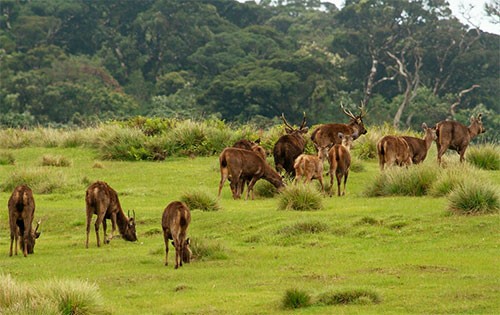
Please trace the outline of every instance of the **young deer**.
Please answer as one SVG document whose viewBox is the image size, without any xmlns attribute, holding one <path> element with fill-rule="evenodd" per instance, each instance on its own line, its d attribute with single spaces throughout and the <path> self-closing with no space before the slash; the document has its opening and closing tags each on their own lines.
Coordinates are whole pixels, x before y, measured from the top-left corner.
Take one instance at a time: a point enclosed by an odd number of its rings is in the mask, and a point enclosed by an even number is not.
<svg viewBox="0 0 500 315">
<path fill-rule="evenodd" d="M 408 136 L 401 136 L 407 143 L 409 147 L 410 153 L 410 157 L 412 160 L 413 164 L 418 164 L 424 161 L 426 157 L 428 151 L 433 141 L 437 139 L 436 128 L 428 128 L 424 122 L 421 127 L 424 129 L 425 133 L 424 139 L 417 138 Z"/>
<path fill-rule="evenodd" d="M 166 255 L 165 262 L 166 267 L 168 264 L 168 243 L 169 239 L 173 240 L 172 244 L 175 248 L 176 254 L 176 262 L 175 269 L 183 265 L 183 262 L 190 263 L 191 251 L 189 247 L 190 239 L 186 238 L 188 226 L 189 226 L 191 219 L 190 211 L 188 207 L 184 202 L 175 201 L 168 204 L 163 213 L 162 218 L 162 227 L 164 238 Z"/>
<path fill-rule="evenodd" d="M 294 166 L 296 177 L 295 183 L 296 185 L 303 176 L 304 178 L 303 184 L 310 182 L 313 179 L 318 179 L 321 185 L 322 192 L 324 190 L 323 175 L 323 164 L 327 154 L 323 153 L 326 151 L 333 145 L 330 145 L 322 151 L 317 152 L 319 156 L 310 155 L 302 154 L 297 157 L 295 161 Z"/>
<path fill-rule="evenodd" d="M 412 162 L 410 155 L 410 151 L 408 143 L 402 137 L 390 135 L 387 135 L 380 139 L 377 145 L 378 156 L 379 160 L 379 165 L 382 172 L 386 163 L 389 166 L 396 164 L 400 166 L 405 165 L 410 166 Z"/>
<path fill-rule="evenodd" d="M 329 173 L 331 178 L 330 181 L 330 189 L 329 194 L 331 198 L 333 194 L 333 189 L 334 173 L 337 180 L 338 192 L 338 196 L 341 196 L 340 188 L 342 177 L 344 177 L 343 191 L 342 195 L 345 195 L 346 184 L 349 173 L 351 162 L 351 158 L 350 151 L 353 142 L 356 137 L 357 139 L 357 132 L 351 135 L 345 135 L 340 132 L 339 131 L 338 136 L 342 140 L 341 144 L 336 144 L 329 150 L 328 154 L 328 158 L 330 166 Z"/>
</svg>

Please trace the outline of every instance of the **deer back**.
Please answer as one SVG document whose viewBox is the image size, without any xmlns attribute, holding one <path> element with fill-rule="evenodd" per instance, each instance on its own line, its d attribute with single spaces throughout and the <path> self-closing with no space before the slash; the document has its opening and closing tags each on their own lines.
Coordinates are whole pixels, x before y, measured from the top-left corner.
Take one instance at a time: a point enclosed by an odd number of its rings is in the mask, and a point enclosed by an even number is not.
<svg viewBox="0 0 500 315">
<path fill-rule="evenodd" d="M 15 188 L 8 201 L 9 220 L 15 222 L 15 226 L 10 225 L 10 229 L 15 228 L 16 230 L 12 232 L 20 236 L 20 245 L 23 249 L 25 241 L 27 242 L 27 249 L 29 255 L 33 253 L 36 240 L 41 234 L 38 232 L 39 222 L 34 230 L 32 227 L 32 222 L 34 218 L 35 207 L 35 203 L 32 191 L 27 185 L 20 185 Z M 23 236 L 26 229 L 28 230 L 28 239 L 24 240 Z M 27 221 L 23 221 L 25 217 Z M 24 222 L 28 224 L 25 226 Z"/>
</svg>

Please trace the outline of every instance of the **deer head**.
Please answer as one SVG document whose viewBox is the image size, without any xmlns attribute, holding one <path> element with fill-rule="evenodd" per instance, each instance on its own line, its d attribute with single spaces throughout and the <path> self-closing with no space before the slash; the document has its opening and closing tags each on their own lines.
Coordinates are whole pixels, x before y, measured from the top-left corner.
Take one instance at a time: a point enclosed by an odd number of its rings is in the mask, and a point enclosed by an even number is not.
<svg viewBox="0 0 500 315">
<path fill-rule="evenodd" d="M 284 113 L 282 113 L 282 119 L 285 125 L 285 129 L 286 133 L 295 136 L 302 137 L 302 135 L 308 132 L 308 127 L 305 127 L 306 121 L 306 115 L 304 111 L 303 116 L 303 121 L 299 128 L 300 129 L 295 129 L 287 122 L 285 118 Z"/>
<path fill-rule="evenodd" d="M 483 125 L 482 120 L 482 114 L 479 114 L 476 119 L 472 114 L 470 121 L 471 125 L 469 127 L 470 130 L 474 132 L 476 132 L 476 134 L 485 133 L 486 131 Z"/>
<path fill-rule="evenodd" d="M 429 139 L 428 141 L 432 142 L 433 141 L 437 139 L 436 127 L 430 128 L 428 128 L 425 122 L 422 124 L 422 128 L 423 128 L 425 132 L 425 136 L 424 138 L 425 140 Z"/>
<path fill-rule="evenodd" d="M 342 141 L 341 145 L 347 149 L 349 152 L 352 147 L 353 143 L 353 142 L 359 135 L 357 130 L 356 132 L 350 135 L 345 135 L 339 131 L 338 136 Z"/>
<path fill-rule="evenodd" d="M 27 242 L 27 250 L 28 254 L 33 254 L 34 250 L 35 243 L 37 238 L 41 235 L 41 232 L 38 232 L 38 229 L 41 222 L 41 220 L 39 220 L 35 229 L 33 230 L 32 228 L 31 234 L 29 234 Z M 24 248 L 24 239 L 22 236 L 20 239 L 20 244 L 21 248 Z"/>
<path fill-rule="evenodd" d="M 360 111 L 359 115 L 355 116 L 350 110 L 346 110 L 341 101 L 340 106 L 344 113 L 349 117 L 350 117 L 350 123 L 349 125 L 358 132 L 358 135 L 362 135 L 367 133 L 367 131 L 364 126 L 363 120 L 361 119 L 367 115 L 367 111 L 364 108 L 364 104 L 362 101 L 362 106 L 360 107 Z"/>
<path fill-rule="evenodd" d="M 192 252 L 189 245 L 190 245 L 190 238 L 187 238 L 184 242 L 183 246 L 184 246 L 183 250 L 183 254 L 182 261 L 185 263 L 190 263 L 192 255 Z M 171 243 L 175 248 L 175 244 L 173 240 Z"/>
<path fill-rule="evenodd" d="M 135 210 L 131 210 L 133 211 L 133 217 L 130 217 L 130 209 L 128 212 L 129 220 L 127 224 L 126 230 L 124 236 L 126 240 L 131 241 L 137 241 L 136 230 Z"/>
</svg>

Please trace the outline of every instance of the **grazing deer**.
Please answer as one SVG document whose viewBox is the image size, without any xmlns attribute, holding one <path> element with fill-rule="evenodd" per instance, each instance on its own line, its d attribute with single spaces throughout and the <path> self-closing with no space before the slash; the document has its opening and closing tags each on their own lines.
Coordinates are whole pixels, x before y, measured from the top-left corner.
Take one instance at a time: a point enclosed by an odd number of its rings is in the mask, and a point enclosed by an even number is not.
<svg viewBox="0 0 500 315">
<path fill-rule="evenodd" d="M 13 244 L 15 244 L 15 254 L 18 255 L 18 237 L 20 240 L 19 244 L 23 252 L 25 258 L 29 254 L 34 253 L 34 248 L 36 240 L 41 234 L 38 230 L 40 224 L 39 220 L 36 227 L 33 231 L 32 222 L 34 218 L 35 206 L 32 190 L 28 187 L 24 185 L 20 185 L 15 188 L 8 201 L 9 218 L 10 228 L 10 235 L 11 239 L 9 256 L 12 256 L 13 252 Z"/>
<path fill-rule="evenodd" d="M 428 151 L 433 141 L 437 139 L 436 131 L 435 127 L 433 128 L 428 128 L 424 122 L 421 127 L 424 129 L 425 133 L 424 139 L 417 138 L 408 136 L 401 136 L 407 143 L 409 147 L 410 152 L 410 156 L 413 164 L 419 164 L 425 160 Z"/>
<path fill-rule="evenodd" d="M 165 262 L 166 267 L 168 264 L 168 256 L 169 246 L 168 241 L 173 239 L 172 244 L 175 248 L 176 254 L 176 262 L 175 269 L 183 265 L 184 262 L 189 264 L 192 252 L 189 247 L 190 239 L 186 238 L 187 230 L 191 220 L 190 210 L 184 202 L 179 201 L 175 201 L 168 204 L 163 213 L 162 218 L 162 226 L 164 238 L 166 255 Z"/>
<path fill-rule="evenodd" d="M 245 200 L 248 198 L 250 191 L 252 192 L 252 199 L 254 199 L 253 187 L 256 181 L 262 178 L 268 181 L 272 184 L 279 190 L 284 186 L 280 175 L 270 167 L 262 157 L 256 153 L 248 150 L 230 147 L 225 149 L 220 155 L 219 158 L 221 174 L 221 178 L 218 195 L 220 197 L 221 191 L 225 181 L 230 177 L 230 185 L 234 200 L 240 198 L 242 191 L 242 187 L 244 180 L 249 178 L 251 179 L 249 184 Z"/>
<path fill-rule="evenodd" d="M 364 103 L 360 108 L 360 113 L 356 116 L 349 110 L 345 109 L 342 103 L 339 104 L 343 112 L 351 119 L 349 124 L 338 123 L 330 124 L 324 124 L 316 128 L 311 135 L 311 139 L 313 142 L 315 147 L 319 154 L 321 150 L 326 151 L 320 154 L 327 154 L 326 147 L 332 144 L 341 144 L 342 140 L 338 136 L 339 132 L 345 135 L 350 135 L 355 133 L 359 136 L 368 133 L 364 126 L 363 119 L 368 113 L 364 110 Z"/>
<path fill-rule="evenodd" d="M 305 127 L 306 121 L 306 115 L 304 111 L 303 116 L 303 121 L 299 129 L 295 129 L 287 122 L 283 113 L 282 114 L 282 118 L 285 125 L 285 130 L 287 134 L 283 136 L 281 136 L 275 144 L 273 149 L 273 153 L 275 164 L 275 168 L 278 173 L 281 173 L 284 169 L 286 173 L 295 176 L 294 164 L 297 157 L 303 153 L 306 142 L 304 136 L 308 131 L 308 127 Z"/>
<path fill-rule="evenodd" d="M 436 143 L 438 152 L 437 157 L 438 162 L 440 165 L 442 155 L 449 149 L 455 150 L 460 156 L 460 162 L 463 162 L 464 158 L 465 152 L 471 140 L 479 134 L 486 132 L 482 122 L 482 114 L 479 114 L 477 118 L 471 115 L 470 121 L 470 125 L 467 127 L 461 123 L 454 121 L 442 121 L 436 124 L 436 130 L 437 136 Z"/>
<path fill-rule="evenodd" d="M 295 161 L 294 165 L 296 176 L 295 184 L 297 184 L 302 177 L 304 177 L 304 184 L 309 182 L 313 179 L 318 179 L 321 185 L 322 192 L 324 190 L 323 175 L 323 166 L 325 155 L 321 156 L 317 156 L 311 155 L 301 154 Z"/>
<path fill-rule="evenodd" d="M 408 143 L 401 137 L 391 135 L 387 135 L 380 139 L 377 144 L 377 148 L 380 168 L 382 172 L 386 163 L 389 166 L 396 164 L 400 166 L 405 165 L 410 166 L 412 162 L 410 155 L 410 151 Z"/>
<path fill-rule="evenodd" d="M 345 135 L 339 132 L 337 136 L 342 140 L 341 144 L 336 144 L 329 149 L 328 154 L 328 159 L 330 166 L 329 172 L 330 176 L 330 187 L 329 194 L 331 198 L 333 195 L 333 189 L 334 173 L 337 181 L 338 191 L 338 196 L 341 196 L 340 188 L 342 177 L 344 178 L 343 189 L 342 195 L 345 195 L 346 185 L 349 173 L 351 163 L 351 159 L 350 150 L 352 146 L 353 141 L 358 137 L 357 131 L 353 134 Z"/>
<path fill-rule="evenodd" d="M 235 148 L 239 148 L 244 149 L 255 152 L 256 153 L 261 156 L 265 161 L 267 157 L 267 156 L 266 152 L 262 146 L 260 146 L 260 138 L 255 141 L 251 141 L 243 139 L 236 141 L 234 145 L 232 146 Z M 241 195 L 243 192 L 245 185 L 248 187 L 249 181 L 250 183 L 251 178 L 245 178 L 241 180 L 243 180 L 243 184 L 239 186 L 241 190 L 239 193 Z M 231 180 L 231 177 L 227 179 Z"/>
<path fill-rule="evenodd" d="M 116 191 L 110 187 L 106 182 L 98 181 L 89 186 L 86 192 L 86 198 L 85 196 L 86 206 L 87 225 L 86 232 L 86 248 L 88 248 L 89 240 L 90 226 L 93 214 L 97 214 L 97 218 L 95 222 L 95 229 L 97 241 L 97 246 L 100 247 L 99 228 L 102 222 L 104 235 L 104 244 L 109 243 L 106 233 L 107 226 L 106 219 L 110 219 L 112 223 L 111 239 L 112 239 L 117 225 L 121 236 L 128 241 L 136 241 L 137 239 L 135 227 L 135 211 L 133 211 L 134 217 L 130 218 L 125 215 L 121 207 Z"/>
</svg>

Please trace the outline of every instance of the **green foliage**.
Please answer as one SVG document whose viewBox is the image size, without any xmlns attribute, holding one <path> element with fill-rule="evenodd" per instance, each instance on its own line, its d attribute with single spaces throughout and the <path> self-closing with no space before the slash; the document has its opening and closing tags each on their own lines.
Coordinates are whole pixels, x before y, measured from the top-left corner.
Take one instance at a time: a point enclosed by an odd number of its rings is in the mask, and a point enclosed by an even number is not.
<svg viewBox="0 0 500 315">
<path fill-rule="evenodd" d="M 473 165 L 482 169 L 489 170 L 500 170 L 500 148 L 498 145 L 484 144 L 486 145 L 472 146 L 468 148 L 467 153 L 466 160 Z"/>
<path fill-rule="evenodd" d="M 278 209 L 283 210 L 311 211 L 318 210 L 323 208 L 322 201 L 322 197 L 321 193 L 316 190 L 312 185 L 290 185 L 285 188 L 280 192 L 279 197 Z"/>
<path fill-rule="evenodd" d="M 380 303 L 380 297 L 375 291 L 367 289 L 355 289 L 349 289 L 335 290 L 330 292 L 326 292 L 319 295 L 318 300 L 318 304 L 328 305 L 351 304 L 355 303 L 359 304 L 374 303 Z"/>
<path fill-rule="evenodd" d="M 471 178 L 466 182 L 457 186 L 448 196 L 449 204 L 448 208 L 455 214 L 470 215 L 476 215 L 493 213 L 497 213 L 500 209 L 500 195 L 496 187 L 476 179 Z"/>
<path fill-rule="evenodd" d="M 15 159 L 12 153 L 4 151 L 0 151 L 0 165 L 13 165 L 15 161 Z"/>
<path fill-rule="evenodd" d="M 191 190 L 184 193 L 181 197 L 181 201 L 185 202 L 188 207 L 192 210 L 198 209 L 204 211 L 216 211 L 220 210 L 220 206 L 219 206 L 217 198 L 213 196 L 205 190 Z"/>
<path fill-rule="evenodd" d="M 309 294 L 306 292 L 302 290 L 294 289 L 290 289 L 286 291 L 284 296 L 282 300 L 282 307 L 286 309 L 295 309 L 304 307 L 309 306 L 311 302 L 311 298 Z"/>
</svg>

